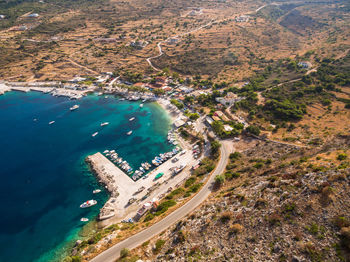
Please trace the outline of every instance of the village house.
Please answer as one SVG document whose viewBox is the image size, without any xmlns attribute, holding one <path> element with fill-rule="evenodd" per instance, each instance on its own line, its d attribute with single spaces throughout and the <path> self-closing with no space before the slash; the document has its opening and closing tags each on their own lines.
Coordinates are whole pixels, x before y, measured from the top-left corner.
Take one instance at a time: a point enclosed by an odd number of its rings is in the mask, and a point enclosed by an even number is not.
<svg viewBox="0 0 350 262">
<path fill-rule="evenodd" d="M 138 49 L 142 49 L 148 45 L 148 42 L 147 41 L 143 41 L 139 40 L 137 41 L 133 41 L 130 43 L 130 47 L 131 46 Z"/>
<path fill-rule="evenodd" d="M 237 102 L 241 101 L 243 98 L 244 97 L 239 97 L 235 94 L 229 91 L 225 97 L 219 97 L 215 98 L 215 100 L 225 106 L 229 107 L 233 105 Z"/>
<path fill-rule="evenodd" d="M 298 65 L 300 67 L 306 69 L 311 68 L 312 64 L 309 62 L 301 61 L 303 62 L 299 62 Z"/>
<path fill-rule="evenodd" d="M 250 18 L 250 17 L 246 15 L 241 15 L 243 16 L 236 17 L 235 20 L 237 22 L 248 22 Z"/>
<path fill-rule="evenodd" d="M 180 39 L 175 37 L 171 37 L 173 38 L 169 38 L 167 41 L 168 44 L 174 44 L 178 43 Z"/>
<path fill-rule="evenodd" d="M 214 116 L 216 116 L 220 118 L 221 120 L 225 121 L 229 121 L 228 117 L 221 111 L 215 111 L 214 114 Z"/>
<path fill-rule="evenodd" d="M 215 115 L 213 115 L 212 118 L 214 121 L 220 121 L 221 120 L 220 117 L 219 117 Z"/>
<path fill-rule="evenodd" d="M 224 129 L 226 132 L 230 132 L 234 129 L 232 127 L 228 125 L 224 125 Z"/>
<path fill-rule="evenodd" d="M 39 17 L 39 14 L 35 13 L 31 13 L 33 14 L 28 14 L 27 17 L 30 18 L 35 18 Z"/>
<path fill-rule="evenodd" d="M 211 126 L 214 121 L 210 116 L 207 116 L 205 119 L 206 123 Z"/>
<path fill-rule="evenodd" d="M 69 83 L 76 83 L 81 82 L 86 80 L 86 78 L 77 76 L 77 77 L 72 78 L 74 79 L 68 80 Z"/>
</svg>

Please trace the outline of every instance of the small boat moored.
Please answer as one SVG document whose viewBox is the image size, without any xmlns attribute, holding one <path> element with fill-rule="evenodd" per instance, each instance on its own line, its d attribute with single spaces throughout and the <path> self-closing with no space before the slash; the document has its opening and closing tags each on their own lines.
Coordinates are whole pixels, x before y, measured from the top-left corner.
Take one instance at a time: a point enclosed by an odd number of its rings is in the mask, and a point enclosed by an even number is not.
<svg viewBox="0 0 350 262">
<path fill-rule="evenodd" d="M 133 117 L 128 120 L 131 121 L 132 121 L 136 118 L 134 117 Z"/>
<path fill-rule="evenodd" d="M 130 131 L 126 133 L 128 134 L 126 135 L 131 135 L 132 133 L 132 131 Z"/>
<path fill-rule="evenodd" d="M 96 132 L 92 134 L 92 137 L 94 137 L 99 133 L 97 132 Z"/>
<path fill-rule="evenodd" d="M 162 172 L 160 173 L 159 173 L 155 176 L 155 180 L 159 179 L 165 174 Z"/>
<path fill-rule="evenodd" d="M 108 122 L 103 122 L 105 123 L 101 123 L 101 127 L 104 126 L 108 125 L 110 123 Z"/>
<path fill-rule="evenodd" d="M 51 121 L 50 120 L 49 125 L 53 125 L 51 124 L 55 123 L 55 121 Z"/>
<path fill-rule="evenodd" d="M 70 111 L 73 111 L 79 108 L 79 105 L 75 105 L 71 107 L 70 106 Z"/>
<path fill-rule="evenodd" d="M 93 190 L 93 194 L 96 194 L 101 192 L 101 190 L 99 189 L 95 189 L 97 190 Z"/>
<path fill-rule="evenodd" d="M 80 208 L 85 208 L 93 206 L 97 204 L 97 201 L 95 200 L 89 200 L 80 205 Z"/>
<path fill-rule="evenodd" d="M 82 222 L 86 222 L 90 220 L 88 218 L 84 218 L 84 217 L 79 220 Z"/>
</svg>

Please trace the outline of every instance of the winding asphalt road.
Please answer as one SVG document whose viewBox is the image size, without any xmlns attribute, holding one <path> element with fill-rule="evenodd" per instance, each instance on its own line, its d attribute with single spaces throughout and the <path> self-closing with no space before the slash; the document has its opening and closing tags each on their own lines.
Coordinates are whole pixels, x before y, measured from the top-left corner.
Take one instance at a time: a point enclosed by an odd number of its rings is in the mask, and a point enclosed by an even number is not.
<svg viewBox="0 0 350 262">
<path fill-rule="evenodd" d="M 173 212 L 160 221 L 148 228 L 132 236 L 113 246 L 100 254 L 91 260 L 93 262 L 113 262 L 120 256 L 120 252 L 124 247 L 130 250 L 136 248 L 144 242 L 159 234 L 178 221 L 184 217 L 205 201 L 210 194 L 213 183 L 216 175 L 222 174 L 227 164 L 228 158 L 231 151 L 233 147 L 231 143 L 227 141 L 223 141 L 220 149 L 221 153 L 219 162 L 217 166 L 207 182 L 197 194 L 190 200 L 184 205 Z"/>
</svg>

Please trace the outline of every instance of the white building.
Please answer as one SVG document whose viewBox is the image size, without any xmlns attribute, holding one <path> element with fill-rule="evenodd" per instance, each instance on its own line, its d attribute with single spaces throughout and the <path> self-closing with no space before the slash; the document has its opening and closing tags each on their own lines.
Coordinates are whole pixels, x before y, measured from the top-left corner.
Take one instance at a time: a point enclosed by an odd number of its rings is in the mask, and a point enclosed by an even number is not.
<svg viewBox="0 0 350 262">
<path fill-rule="evenodd" d="M 35 18 L 39 17 L 39 14 L 37 13 L 33 13 L 26 16 L 29 18 Z"/>
<path fill-rule="evenodd" d="M 312 64 L 309 62 L 301 61 L 303 62 L 299 62 L 298 65 L 299 67 L 304 68 L 306 69 L 311 68 Z"/>
<path fill-rule="evenodd" d="M 140 49 L 142 49 L 148 45 L 148 42 L 146 41 L 142 41 L 138 40 L 140 41 L 134 41 L 130 43 L 130 46 Z"/>
<path fill-rule="evenodd" d="M 232 127 L 228 125 L 224 125 L 224 130 L 227 132 L 229 132 L 233 130 L 233 128 Z"/>
<path fill-rule="evenodd" d="M 250 17 L 246 15 L 241 15 L 243 16 L 236 17 L 235 20 L 237 22 L 248 22 L 250 18 Z"/>
<path fill-rule="evenodd" d="M 229 107 L 233 105 L 237 102 L 241 101 L 243 98 L 244 97 L 239 97 L 233 93 L 229 91 L 225 97 L 219 97 L 215 98 L 215 100 L 225 106 Z"/>
<path fill-rule="evenodd" d="M 5 19 L 6 16 L 4 15 L 0 15 L 0 19 Z"/>
</svg>

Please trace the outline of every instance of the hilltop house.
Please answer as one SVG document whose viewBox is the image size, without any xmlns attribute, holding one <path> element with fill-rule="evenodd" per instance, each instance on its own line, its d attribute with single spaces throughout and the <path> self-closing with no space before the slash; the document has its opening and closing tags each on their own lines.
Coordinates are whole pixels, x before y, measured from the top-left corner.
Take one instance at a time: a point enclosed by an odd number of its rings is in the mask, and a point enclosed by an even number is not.
<svg viewBox="0 0 350 262">
<path fill-rule="evenodd" d="M 0 19 L 5 19 L 5 15 L 0 15 Z"/>
<path fill-rule="evenodd" d="M 237 22 L 248 22 L 250 18 L 250 17 L 246 15 L 241 15 L 243 16 L 236 17 L 235 20 Z"/>
<path fill-rule="evenodd" d="M 168 44 L 174 44 L 178 43 L 180 39 L 176 37 L 171 37 L 173 38 L 169 38 L 167 41 Z"/>
<path fill-rule="evenodd" d="M 148 42 L 147 41 L 143 41 L 139 40 L 137 41 L 133 41 L 130 43 L 130 47 L 131 46 L 138 49 L 142 49 L 148 45 Z"/>
<path fill-rule="evenodd" d="M 306 69 L 311 68 L 312 64 L 309 62 L 301 61 L 303 62 L 299 62 L 298 65 L 300 67 Z"/>
<path fill-rule="evenodd" d="M 30 18 L 35 18 L 39 17 L 39 14 L 37 13 L 30 13 L 32 14 L 28 14 L 27 17 Z"/>
<path fill-rule="evenodd" d="M 244 97 L 239 97 L 235 94 L 229 91 L 225 97 L 219 97 L 215 98 L 215 100 L 225 106 L 227 106 L 229 107 L 233 105 L 237 102 L 241 101 L 243 98 Z"/>
</svg>

